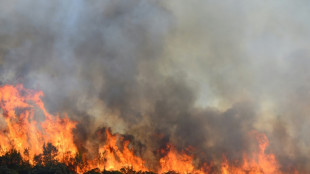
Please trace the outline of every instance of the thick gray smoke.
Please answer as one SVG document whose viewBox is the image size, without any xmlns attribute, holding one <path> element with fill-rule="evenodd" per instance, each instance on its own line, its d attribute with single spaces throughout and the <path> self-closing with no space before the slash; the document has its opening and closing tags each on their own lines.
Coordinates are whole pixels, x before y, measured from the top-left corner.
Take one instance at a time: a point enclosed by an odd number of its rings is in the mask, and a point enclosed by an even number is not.
<svg viewBox="0 0 310 174">
<path fill-rule="evenodd" d="M 310 52 L 308 44 L 310 40 L 309 5 L 308 1 L 265 1 L 259 0 L 239 2 L 225 0 L 220 2 L 202 1 L 138 1 L 116 0 L 96 1 L 70 0 L 38 1 L 26 0 L 22 1 L 0 0 L 0 84 L 12 84 L 23 83 L 26 87 L 42 90 L 45 94 L 44 100 L 50 112 L 63 112 L 68 114 L 71 118 L 80 122 L 75 133 L 79 148 L 84 149 L 85 144 L 99 127 L 111 127 L 112 131 L 132 135 L 144 148 L 141 155 L 146 159 L 152 160 L 153 151 L 170 141 L 179 148 L 184 148 L 190 145 L 196 147 L 196 154 L 202 160 L 220 159 L 225 152 L 231 159 L 240 159 L 242 152 L 250 150 L 257 142 L 249 134 L 253 129 L 267 134 L 270 140 L 271 148 L 283 166 L 293 165 L 310 172 L 309 146 L 310 140 L 308 135 L 310 119 L 308 119 L 310 99 Z"/>
</svg>

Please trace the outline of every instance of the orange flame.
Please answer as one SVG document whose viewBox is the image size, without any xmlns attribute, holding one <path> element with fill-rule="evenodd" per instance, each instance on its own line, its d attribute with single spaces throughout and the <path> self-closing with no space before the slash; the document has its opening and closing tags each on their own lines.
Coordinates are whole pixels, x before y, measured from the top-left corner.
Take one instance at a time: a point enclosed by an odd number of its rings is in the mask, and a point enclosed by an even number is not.
<svg viewBox="0 0 310 174">
<path fill-rule="evenodd" d="M 48 142 L 52 143 L 58 150 L 58 154 L 55 158 L 59 161 L 65 162 L 65 157 L 73 157 L 77 153 L 77 149 L 73 142 L 72 130 L 75 126 L 76 123 L 70 120 L 67 117 L 61 118 L 57 115 L 56 116 L 49 114 L 46 110 L 40 97 L 44 95 L 42 91 L 36 92 L 32 90 L 26 89 L 20 84 L 15 87 L 7 85 L 0 88 L 0 104 L 6 124 L 6 127 L 2 129 L 0 134 L 1 140 L 0 144 L 1 148 L 1 152 L 0 155 L 2 155 L 12 148 L 20 152 L 23 158 L 29 160 L 30 164 L 34 164 L 33 159 L 35 155 L 42 153 L 42 146 Z M 39 118 L 34 118 L 34 113 L 37 112 L 34 107 L 39 107 L 45 119 L 38 127 L 37 120 Z M 28 153 L 22 153 L 27 149 Z"/>
<path fill-rule="evenodd" d="M 160 161 L 161 168 L 159 171 L 159 173 L 163 173 L 167 172 L 172 171 L 182 174 L 192 173 L 199 174 L 201 173 L 202 174 L 203 172 L 199 170 L 196 170 L 194 165 L 193 164 L 193 157 L 187 154 L 183 151 L 184 152 L 178 152 L 175 148 L 175 147 L 170 144 L 168 144 L 166 148 L 168 149 L 168 151 L 167 155 L 161 158 Z"/>
<path fill-rule="evenodd" d="M 254 132 L 254 136 L 255 135 L 258 142 L 259 148 L 259 152 L 257 153 L 253 153 L 251 159 L 248 158 L 246 154 L 243 154 L 243 163 L 242 165 L 238 167 L 232 165 L 231 166 L 224 155 L 223 160 L 221 167 L 222 173 L 224 174 L 228 173 L 241 174 L 277 174 L 281 173 L 278 166 L 278 163 L 274 155 L 275 154 L 266 154 L 265 151 L 266 149 L 269 145 L 269 141 L 266 135 L 256 132 Z"/>
<path fill-rule="evenodd" d="M 58 114 L 54 115 L 48 113 L 41 99 L 43 92 L 26 89 L 21 85 L 14 86 L 7 85 L 0 87 L 0 105 L 2 118 L 0 118 L 0 156 L 13 149 L 17 150 L 25 161 L 29 161 L 31 165 L 36 165 L 35 156 L 44 153 L 42 148 L 45 144 L 50 143 L 58 149 L 55 160 L 69 165 L 76 156 L 81 155 L 74 143 L 73 129 L 75 129 L 77 122 L 70 120 L 67 116 L 61 117 Z M 215 173 L 230 174 L 275 174 L 280 173 L 279 165 L 273 153 L 266 154 L 266 149 L 270 143 L 264 134 L 253 132 L 258 142 L 259 151 L 250 155 L 243 154 L 243 159 L 241 164 L 237 165 L 228 161 L 224 154 L 222 161 L 218 163 L 213 161 L 209 164 L 204 163 L 197 167 L 197 162 L 191 152 L 179 151 L 172 145 L 168 144 L 164 150 L 165 153 L 159 161 L 160 166 L 157 172 L 162 173 L 173 171 L 182 174 L 192 173 L 193 174 L 214 173 L 214 168 L 215 164 L 219 164 Z M 95 168 L 101 170 L 119 170 L 124 167 L 131 168 L 136 171 L 149 171 L 149 168 L 145 166 L 145 161 L 140 157 L 135 155 L 133 148 L 130 146 L 130 142 L 126 140 L 119 134 L 112 134 L 107 128 L 104 133 L 106 137 L 105 143 L 99 145 L 97 151 L 97 158 L 88 159 L 84 153 L 82 156 L 83 164 L 74 166 L 77 173 L 82 173 Z"/>
<path fill-rule="evenodd" d="M 112 134 L 109 130 L 110 129 L 106 129 L 104 133 L 105 133 L 106 137 L 106 142 L 104 145 L 100 145 L 99 147 L 98 154 L 98 158 L 92 160 L 88 160 L 86 161 L 87 165 L 80 166 L 76 169 L 78 173 L 82 173 L 92 169 L 97 168 L 102 171 L 103 170 L 119 170 L 123 168 L 130 168 L 136 171 L 149 171 L 147 170 L 149 169 L 144 166 L 144 161 L 139 157 L 134 154 L 133 150 L 129 148 L 129 141 L 124 141 L 122 145 L 121 144 L 122 149 L 121 151 L 119 147 L 117 144 L 122 137 L 120 135 L 116 134 Z"/>
<path fill-rule="evenodd" d="M 148 170 L 144 165 L 144 161 L 140 158 L 134 155 L 133 150 L 128 148 L 130 142 L 129 141 L 125 141 L 123 145 L 123 149 L 124 150 L 120 151 L 117 145 L 117 135 L 112 135 L 110 131 L 106 128 L 107 143 L 99 148 L 99 152 L 100 158 L 101 160 L 106 161 L 103 166 L 104 169 L 109 170 L 118 170 L 122 168 L 123 167 L 132 167 L 134 170 L 139 171 L 144 171 Z"/>
</svg>

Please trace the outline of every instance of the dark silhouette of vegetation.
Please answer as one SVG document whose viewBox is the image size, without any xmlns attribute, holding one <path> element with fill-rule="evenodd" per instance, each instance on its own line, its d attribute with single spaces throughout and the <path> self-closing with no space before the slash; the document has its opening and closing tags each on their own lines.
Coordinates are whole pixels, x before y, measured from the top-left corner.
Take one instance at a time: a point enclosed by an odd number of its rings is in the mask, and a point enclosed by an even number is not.
<svg viewBox="0 0 310 174">
<path fill-rule="evenodd" d="M 101 173 L 104 174 L 122 174 L 122 172 L 118 171 L 105 171 L 105 170 Z"/>
<path fill-rule="evenodd" d="M 21 154 L 15 150 L 12 150 L 8 152 L 4 155 L 0 157 L 0 173 L 3 174 L 72 174 L 76 173 L 74 171 L 69 169 L 65 164 L 57 162 L 55 159 L 56 156 L 58 151 L 57 148 L 50 143 L 46 144 L 44 144 L 43 149 L 43 153 L 36 156 L 35 156 L 34 160 L 36 164 L 35 166 L 31 166 L 28 161 L 23 160 Z M 25 154 L 29 153 L 27 152 L 29 151 L 25 150 Z"/>
<path fill-rule="evenodd" d="M 50 143 L 48 143 L 43 145 L 43 153 L 35 156 L 34 159 L 36 166 L 31 166 L 28 161 L 24 160 L 19 152 L 15 150 L 11 150 L 0 157 L 0 174 L 73 174 L 77 173 L 73 170 L 78 166 L 81 166 L 86 163 L 82 159 L 81 154 L 79 154 L 74 158 L 69 160 L 72 162 L 68 165 L 58 162 L 55 158 L 58 152 L 57 148 Z M 151 172 L 134 171 L 132 167 L 121 168 L 120 171 L 101 171 L 97 168 L 96 168 L 84 173 L 87 174 L 156 174 Z M 27 156 L 29 151 L 25 148 L 24 154 Z M 167 174 L 177 174 L 174 172 L 167 172 Z"/>
<path fill-rule="evenodd" d="M 30 172 L 28 172 L 31 168 L 31 167 L 28 161 L 24 161 L 22 158 L 21 154 L 15 150 L 11 150 L 4 155 L 0 157 L 0 173 L 4 173 L 2 174 L 9 173 L 13 173 L 26 174 Z"/>
<path fill-rule="evenodd" d="M 120 169 L 120 173 L 127 174 L 154 174 L 156 173 L 150 172 L 146 172 L 138 171 L 134 171 L 132 167 L 128 167 Z"/>
<path fill-rule="evenodd" d="M 43 154 L 36 155 L 34 158 L 34 162 L 35 161 L 37 165 L 52 165 L 57 163 L 57 160 L 55 160 L 56 155 L 57 157 L 57 152 L 58 152 L 57 148 L 50 143 L 48 143 L 45 145 L 44 143 L 43 148 Z"/>
<path fill-rule="evenodd" d="M 177 172 L 173 171 L 169 171 L 169 172 L 164 173 L 166 174 L 179 174 Z"/>
</svg>

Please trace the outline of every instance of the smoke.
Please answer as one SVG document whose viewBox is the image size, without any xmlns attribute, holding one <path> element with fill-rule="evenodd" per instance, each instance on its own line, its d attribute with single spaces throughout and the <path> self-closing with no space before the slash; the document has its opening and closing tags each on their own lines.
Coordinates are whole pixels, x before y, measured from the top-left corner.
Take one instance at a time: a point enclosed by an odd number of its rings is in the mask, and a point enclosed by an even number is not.
<svg viewBox="0 0 310 174">
<path fill-rule="evenodd" d="M 190 2 L 168 1 L 127 1 L 123 0 L 89 1 L 64 1 L 58 0 L 46 2 L 0 0 L 0 84 L 11 84 L 22 83 L 27 87 L 42 90 L 45 94 L 44 100 L 50 112 L 63 112 L 82 124 L 77 125 L 76 134 L 79 149 L 83 149 L 87 141 L 93 138 L 90 135 L 102 127 L 111 127 L 112 131 L 132 135 L 139 146 L 144 146 L 142 155 L 146 159 L 153 160 L 153 151 L 169 141 L 181 148 L 195 146 L 197 155 L 203 160 L 219 159 L 224 151 L 231 159 L 241 158 L 242 152 L 251 149 L 256 140 L 248 133 L 255 129 L 266 133 L 270 140 L 271 148 L 283 165 L 295 165 L 306 171 L 310 171 L 309 167 L 309 121 L 308 117 L 310 98 L 309 44 L 310 37 L 308 20 L 309 16 L 307 2 L 302 0 L 294 3 L 290 1 L 274 2 L 260 0 L 248 2 L 226 1 L 216 2 L 195 0 Z"/>
</svg>

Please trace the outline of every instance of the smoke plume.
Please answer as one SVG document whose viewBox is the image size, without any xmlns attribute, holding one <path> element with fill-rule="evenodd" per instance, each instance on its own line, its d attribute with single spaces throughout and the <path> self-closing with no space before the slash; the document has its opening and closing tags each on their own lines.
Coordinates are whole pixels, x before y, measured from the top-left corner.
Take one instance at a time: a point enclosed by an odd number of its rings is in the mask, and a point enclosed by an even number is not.
<svg viewBox="0 0 310 174">
<path fill-rule="evenodd" d="M 50 113 L 60 112 L 79 122 L 75 131 L 77 145 L 82 151 L 93 138 L 94 132 L 110 127 L 112 131 L 127 135 L 143 158 L 152 161 L 156 158 L 154 151 L 170 141 L 180 150 L 192 145 L 201 162 L 221 158 L 224 152 L 230 159 L 242 159 L 242 152 L 255 148 L 255 139 L 250 135 L 254 129 L 263 132 L 270 138 L 270 147 L 280 162 L 283 169 L 290 164 L 303 171 L 310 172 L 310 139 L 308 135 L 310 119 L 308 119 L 310 99 L 310 52 L 308 44 L 310 40 L 309 7 L 308 1 L 263 1 L 259 0 L 239 2 L 226 0 L 217 2 L 205 1 L 159 1 L 125 0 L 85 1 L 81 0 L 69 1 L 58 0 L 37 2 L 30 0 L 18 1 L 0 0 L 0 84 L 23 84 L 28 88 L 42 90 L 45 94 L 44 100 Z"/>
</svg>

